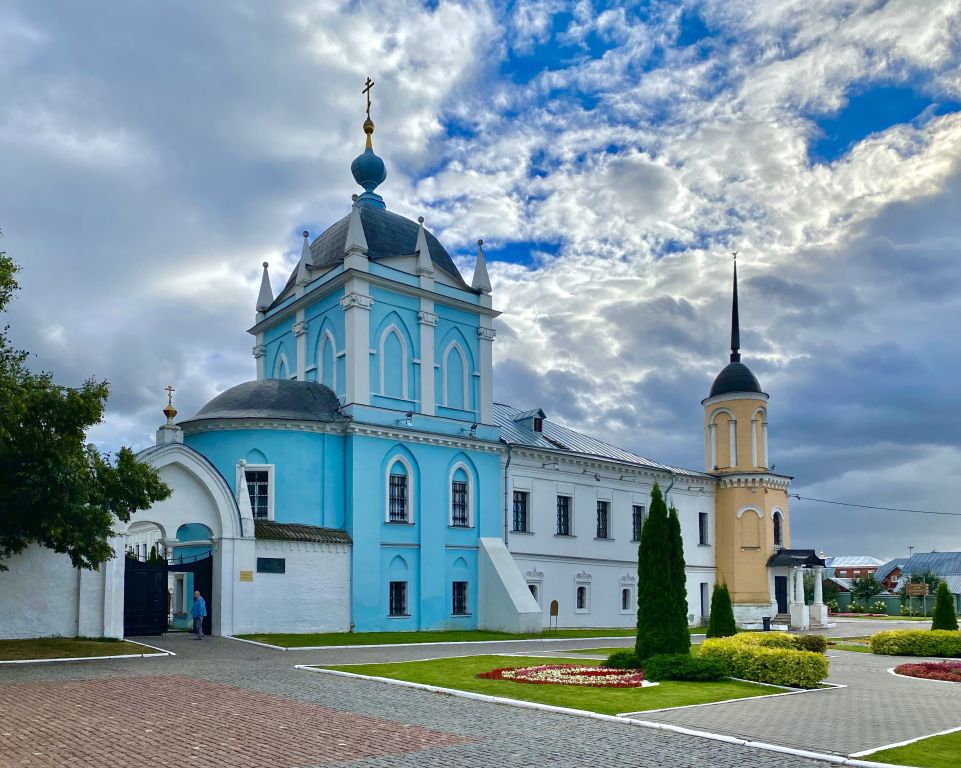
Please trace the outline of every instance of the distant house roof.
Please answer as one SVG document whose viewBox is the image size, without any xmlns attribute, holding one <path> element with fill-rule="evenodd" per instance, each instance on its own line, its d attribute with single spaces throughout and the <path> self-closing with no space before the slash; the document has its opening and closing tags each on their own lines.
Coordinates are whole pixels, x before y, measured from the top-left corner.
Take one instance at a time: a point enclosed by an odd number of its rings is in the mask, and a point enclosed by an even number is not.
<svg viewBox="0 0 961 768">
<path fill-rule="evenodd" d="M 847 578 L 835 577 L 829 577 L 827 580 L 832 582 L 836 584 L 839 588 L 846 592 L 850 592 L 852 588 L 852 579 Z"/>
<path fill-rule="evenodd" d="M 936 552 L 916 553 L 906 561 L 902 567 L 903 573 L 918 573 L 929 572 L 933 574 L 942 576 L 951 575 L 961 575 L 961 552 Z"/>
<path fill-rule="evenodd" d="M 875 574 L 876 580 L 883 581 L 896 570 L 902 568 L 909 558 L 901 558 L 893 559 L 879 567 Z"/>
<path fill-rule="evenodd" d="M 493 421 L 501 429 L 501 441 L 509 445 L 523 446 L 551 451 L 559 451 L 634 465 L 659 471 L 692 477 L 712 478 L 708 474 L 662 464 L 642 457 L 616 447 L 596 438 L 584 435 L 545 418 L 542 425 L 542 432 L 535 432 L 517 423 L 518 419 L 529 418 L 543 412 L 538 409 L 523 411 L 505 404 L 493 403 Z"/>
<path fill-rule="evenodd" d="M 283 523 L 264 520 L 255 520 L 255 538 L 269 540 L 347 544 L 351 543 L 351 537 L 344 531 L 303 524 Z"/>
<path fill-rule="evenodd" d="M 884 561 L 874 557 L 868 556 L 834 556 L 825 559 L 826 567 L 831 568 L 870 567 L 875 567 L 883 565 Z"/>
<path fill-rule="evenodd" d="M 947 583 L 949 591 L 953 594 L 961 594 L 961 575 L 957 574 L 948 574 L 946 575 L 940 575 L 939 578 Z M 891 591 L 896 593 L 901 591 L 908 581 L 909 574 L 902 574 L 894 588 Z"/>
</svg>

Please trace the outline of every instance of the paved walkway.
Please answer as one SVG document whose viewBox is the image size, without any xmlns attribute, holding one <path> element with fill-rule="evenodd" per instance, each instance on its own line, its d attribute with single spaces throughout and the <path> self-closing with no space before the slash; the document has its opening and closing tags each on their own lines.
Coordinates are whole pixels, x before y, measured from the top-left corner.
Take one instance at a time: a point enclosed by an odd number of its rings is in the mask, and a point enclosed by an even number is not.
<svg viewBox="0 0 961 768">
<path fill-rule="evenodd" d="M 902 678 L 890 674 L 885 670 L 914 659 L 841 651 L 828 653 L 831 664 L 829 681 L 848 687 L 760 700 L 744 700 L 717 705 L 638 715 L 639 719 L 661 722 L 815 751 L 847 755 L 961 726 L 961 685 Z"/>
<path fill-rule="evenodd" d="M 217 637 L 200 643 L 185 636 L 170 636 L 157 643 L 179 654 L 175 657 L 0 668 L 0 767 L 55 768 L 62 766 L 133 768 L 137 766 L 219 768 L 306 768 L 314 766 L 453 768 L 495 765 L 499 768 L 528 768 L 532 765 L 674 768 L 823 768 L 824 763 L 679 734 L 455 698 L 378 683 L 295 671 L 295 663 L 319 662 L 327 652 L 278 652 Z M 432 656 L 476 653 L 476 646 L 429 647 Z M 390 650 L 389 656 L 425 657 L 424 647 Z M 582 640 L 550 646 L 587 647 Z M 364 650 L 349 651 L 357 662 Z"/>
</svg>

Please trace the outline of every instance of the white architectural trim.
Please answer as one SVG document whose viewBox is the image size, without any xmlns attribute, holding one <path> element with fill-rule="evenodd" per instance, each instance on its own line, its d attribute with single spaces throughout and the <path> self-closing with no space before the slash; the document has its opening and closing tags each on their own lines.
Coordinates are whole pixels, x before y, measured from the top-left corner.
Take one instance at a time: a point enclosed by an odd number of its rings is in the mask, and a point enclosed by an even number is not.
<svg viewBox="0 0 961 768">
<path fill-rule="evenodd" d="M 722 394 L 707 398 L 701 401 L 701 406 L 706 406 L 721 402 L 735 400 L 760 400 L 767 401 L 770 397 L 765 393 L 758 393 L 737 392 Z"/>
<path fill-rule="evenodd" d="M 336 393 L 337 391 L 337 360 L 338 356 L 335 338 L 329 329 L 325 329 L 321 336 L 320 343 L 318 347 L 317 361 L 316 365 L 318 374 L 317 379 L 320 384 L 324 384 L 324 363 L 323 365 L 325 345 L 329 343 L 332 351 L 331 389 Z"/>
<path fill-rule="evenodd" d="M 453 493 L 452 484 L 454 480 L 454 476 L 459 469 L 463 469 L 467 477 L 467 495 L 468 519 L 467 528 L 471 528 L 475 527 L 474 493 L 475 487 L 474 476 L 469 466 L 461 461 L 459 461 L 452 466 L 448 476 L 448 522 L 449 526 L 453 527 Z"/>
<path fill-rule="evenodd" d="M 249 494 L 246 478 L 246 471 L 266 471 L 268 474 L 268 501 L 267 520 L 273 521 L 275 518 L 275 464 L 249 464 L 245 463 L 237 465 L 237 487 L 242 488 Z"/>
<path fill-rule="evenodd" d="M 390 480 L 391 470 L 396 463 L 401 463 L 405 468 L 407 472 L 407 485 L 406 508 L 407 518 L 403 524 L 414 524 L 414 499 L 415 483 L 414 472 L 407 458 L 398 452 L 387 461 L 385 475 L 385 522 L 391 523 L 390 516 Z"/>
<path fill-rule="evenodd" d="M 746 511 L 752 511 L 757 514 L 759 519 L 764 519 L 764 514 L 763 510 L 755 505 L 743 505 L 737 512 L 735 517 L 739 520 Z"/>
<path fill-rule="evenodd" d="M 290 369 L 285 353 L 281 352 L 277 357 L 275 361 L 274 372 L 273 378 L 282 379 L 287 379 L 291 377 L 289 373 Z M 280 375 L 282 371 L 284 375 Z"/>
<path fill-rule="evenodd" d="M 403 334 L 393 322 L 385 328 L 380 337 L 378 349 L 379 380 L 379 395 L 387 396 L 385 389 L 384 348 L 389 335 L 394 334 L 400 342 L 402 351 L 402 388 L 401 399 L 409 400 L 408 379 L 408 360 L 410 352 Z"/>
<path fill-rule="evenodd" d="M 459 343 L 455 339 L 449 343 L 442 356 L 442 370 L 443 404 L 446 407 L 450 407 L 448 400 L 448 375 L 447 366 L 448 358 L 452 350 L 455 350 L 460 357 L 463 368 L 462 386 L 463 396 L 463 410 L 472 410 L 469 385 L 470 376 L 467 356 Z"/>
<path fill-rule="evenodd" d="M 730 466 L 733 467 L 737 466 L 737 421 L 733 418 L 729 420 L 729 455 Z"/>
</svg>

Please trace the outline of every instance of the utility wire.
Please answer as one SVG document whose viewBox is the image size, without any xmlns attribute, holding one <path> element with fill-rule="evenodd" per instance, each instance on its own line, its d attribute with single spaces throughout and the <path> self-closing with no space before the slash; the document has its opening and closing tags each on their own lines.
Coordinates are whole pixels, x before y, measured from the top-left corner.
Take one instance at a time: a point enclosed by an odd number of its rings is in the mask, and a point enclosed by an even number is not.
<svg viewBox="0 0 961 768">
<path fill-rule="evenodd" d="M 801 500 L 843 506 L 877 510 L 937 515 L 952 516 L 961 516 L 961 512 L 951 512 L 911 509 L 886 507 L 860 504 L 806 497 L 796 494 L 789 494 L 789 497 Z"/>
</svg>

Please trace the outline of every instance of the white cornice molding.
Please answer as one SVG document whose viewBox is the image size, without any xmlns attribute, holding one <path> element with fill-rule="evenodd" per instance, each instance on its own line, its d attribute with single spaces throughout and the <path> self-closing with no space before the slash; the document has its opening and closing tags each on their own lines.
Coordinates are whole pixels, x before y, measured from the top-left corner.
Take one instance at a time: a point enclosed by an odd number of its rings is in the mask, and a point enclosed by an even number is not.
<svg viewBox="0 0 961 768">
<path fill-rule="evenodd" d="M 482 340 L 489 341 L 494 341 L 496 336 L 496 332 L 493 328 L 481 327 L 477 327 L 477 334 Z"/>
<path fill-rule="evenodd" d="M 430 433 L 399 429 L 376 425 L 350 422 L 345 433 L 394 440 L 402 440 L 407 442 L 458 448 L 464 450 L 480 451 L 492 453 L 501 453 L 506 451 L 506 447 L 501 444 L 487 441 L 472 440 L 436 433 Z"/>
<path fill-rule="evenodd" d="M 418 323 L 431 326 L 436 326 L 438 319 L 438 314 L 422 310 L 418 312 Z"/>
<path fill-rule="evenodd" d="M 297 337 L 301 336 L 307 332 L 307 323 L 304 321 L 300 321 L 293 324 L 292 329 L 293 334 Z"/>
<path fill-rule="evenodd" d="M 244 418 L 240 419 L 205 419 L 180 423 L 186 435 L 204 432 L 250 429 L 297 431 L 304 431 L 344 435 L 346 422 L 321 422 L 301 420 L 284 420 L 269 418 Z"/>
<path fill-rule="evenodd" d="M 683 480 L 693 486 L 702 486 L 706 489 L 711 489 L 717 482 L 710 476 L 671 473 L 670 470 L 644 467 L 628 462 L 624 462 L 565 451 L 513 444 L 510 449 L 515 457 L 525 457 L 542 464 L 546 458 L 557 460 L 563 458 L 564 462 L 579 470 L 590 469 L 636 475 L 645 485 L 654 481 L 665 481 L 669 483 L 672 476 L 676 478 L 675 486 L 670 493 L 689 493 L 697 495 L 702 492 L 696 488 L 690 491 L 677 485 Z M 545 470 L 548 475 L 563 475 L 565 471 L 562 467 L 559 471 Z M 618 481 L 611 478 L 605 479 L 630 484 L 630 480 Z"/>
<path fill-rule="evenodd" d="M 346 295 L 340 299 L 340 305 L 345 310 L 353 308 L 358 308 L 368 310 L 373 306 L 374 300 L 368 295 L 353 292 Z"/>
<path fill-rule="evenodd" d="M 251 351 L 253 356 L 256 358 L 261 358 L 265 356 L 266 351 L 266 347 L 262 344 L 258 344 L 253 347 Z"/>
<path fill-rule="evenodd" d="M 762 473 L 736 473 L 738 474 L 725 475 L 718 478 L 718 484 L 720 488 L 736 488 L 740 487 L 753 488 L 768 488 L 786 491 L 790 488 L 792 478 L 785 476 Z"/>
</svg>

